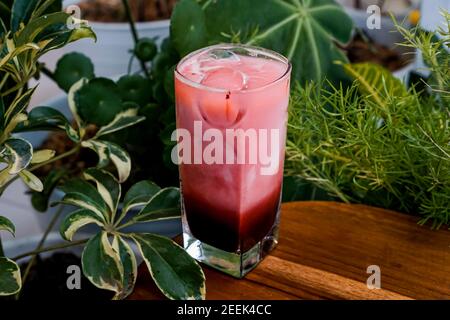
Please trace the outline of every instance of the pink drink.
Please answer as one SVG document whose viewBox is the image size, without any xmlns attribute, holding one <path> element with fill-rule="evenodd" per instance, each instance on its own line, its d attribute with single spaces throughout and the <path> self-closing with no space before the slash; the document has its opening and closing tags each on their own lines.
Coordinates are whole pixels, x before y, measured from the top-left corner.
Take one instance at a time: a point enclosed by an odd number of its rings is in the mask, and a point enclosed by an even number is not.
<svg viewBox="0 0 450 320">
<path fill-rule="evenodd" d="M 178 64 L 175 80 L 177 117 L 177 128 L 186 130 L 192 138 L 184 143 L 184 147 L 189 146 L 191 151 L 187 152 L 187 148 L 178 148 L 183 199 L 183 224 L 186 250 L 196 258 L 236 276 L 241 277 L 247 272 L 276 244 L 280 198 L 283 173 L 284 153 L 289 95 L 290 65 L 282 56 L 259 48 L 229 45 L 218 45 L 194 52 Z M 241 255 L 254 250 L 256 257 L 247 254 L 251 259 L 242 265 Z M 241 263 L 233 271 L 230 263 L 236 256 Z M 179 135 L 179 142 L 187 137 Z"/>
</svg>

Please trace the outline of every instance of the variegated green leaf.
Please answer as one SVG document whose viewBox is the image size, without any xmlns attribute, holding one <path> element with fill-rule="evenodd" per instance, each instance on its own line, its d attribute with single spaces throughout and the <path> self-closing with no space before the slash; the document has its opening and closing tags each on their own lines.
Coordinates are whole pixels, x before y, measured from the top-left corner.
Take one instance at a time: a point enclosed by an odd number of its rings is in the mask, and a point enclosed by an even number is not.
<svg viewBox="0 0 450 320">
<path fill-rule="evenodd" d="M 22 113 L 25 111 L 29 104 L 31 98 L 36 88 L 37 87 L 35 87 L 26 91 L 26 92 L 13 102 L 13 103 L 7 110 L 5 114 L 5 124 L 7 125 L 17 114 Z"/>
<path fill-rule="evenodd" d="M 7 296 L 15 294 L 20 291 L 22 285 L 20 269 L 18 265 L 13 261 L 5 257 L 0 257 L 0 296 Z"/>
<path fill-rule="evenodd" d="M 194 259 L 190 257 L 186 251 L 171 240 L 161 236 L 150 234 L 133 234 L 132 237 L 138 246 L 150 273 L 156 284 L 163 294 L 170 299 L 193 300 L 200 300 L 205 298 L 205 277 L 203 271 Z"/>
<path fill-rule="evenodd" d="M 23 113 L 19 113 L 13 117 L 6 127 L 1 137 L 0 136 L 0 141 L 4 141 L 9 138 L 11 134 L 16 128 L 20 123 L 22 123 L 27 120 L 27 115 Z"/>
<path fill-rule="evenodd" d="M 69 192 L 71 193 L 66 193 L 60 203 L 75 206 L 91 211 L 97 215 L 99 219 L 102 219 L 102 221 L 108 221 L 107 216 L 108 208 L 104 207 L 104 203 L 99 203 L 94 201 L 87 195 L 83 193 L 79 192 Z"/>
<path fill-rule="evenodd" d="M 83 141 L 81 145 L 85 148 L 88 148 L 94 151 L 98 156 L 99 160 L 97 166 L 99 168 L 103 168 L 108 165 L 110 161 L 110 157 L 108 145 L 104 143 L 96 141 L 97 140 L 90 140 L 86 141 Z"/>
<path fill-rule="evenodd" d="M 134 125 L 145 120 L 145 117 L 137 116 L 138 110 L 134 108 L 126 110 L 117 114 L 113 121 L 107 125 L 100 128 L 95 137 L 96 138 L 119 131 L 126 128 Z"/>
<path fill-rule="evenodd" d="M 9 167 L 4 168 L 6 169 L 0 170 L 0 187 L 4 187 L 7 183 L 13 179 L 15 175 L 13 175 L 9 174 Z"/>
<path fill-rule="evenodd" d="M 5 67 L 9 62 L 20 54 L 26 51 L 33 50 L 39 50 L 39 46 L 33 43 L 27 43 L 17 48 L 13 47 L 14 48 L 8 48 L 8 54 L 5 55 L 0 61 L 0 70 L 5 68 Z"/>
<path fill-rule="evenodd" d="M 10 165 L 9 174 L 16 174 L 28 167 L 31 162 L 33 154 L 33 148 L 31 144 L 27 141 L 23 139 L 19 138 L 11 138 L 6 141 L 4 145 L 6 149 Z"/>
<path fill-rule="evenodd" d="M 123 183 L 128 179 L 131 169 L 131 159 L 128 153 L 123 149 L 119 146 L 113 143 L 107 141 L 99 140 L 92 140 L 83 141 L 82 146 L 94 150 L 98 154 L 99 158 L 99 162 L 98 167 L 104 167 L 109 161 L 112 161 L 116 168 L 118 173 L 118 177 L 119 183 Z"/>
<path fill-rule="evenodd" d="M 43 184 L 39 178 L 29 171 L 25 170 L 22 170 L 19 174 L 19 175 L 25 184 L 31 189 L 38 192 L 42 192 L 43 190 Z"/>
<path fill-rule="evenodd" d="M 28 114 L 28 119 L 21 124 L 15 131 L 16 132 L 36 131 L 47 130 L 62 129 L 64 130 L 66 125 L 70 124 L 67 118 L 59 111 L 53 108 L 49 107 L 34 107 Z"/>
<path fill-rule="evenodd" d="M 163 189 L 153 196 L 147 204 L 133 219 L 134 221 L 139 222 L 145 222 L 163 220 L 179 218 L 181 210 L 180 207 L 180 193 L 178 188 L 173 188 L 169 188 Z"/>
<path fill-rule="evenodd" d="M 74 84 L 70 89 L 68 93 L 68 101 L 69 107 L 74 118 L 77 124 L 80 129 L 80 137 L 82 138 L 84 135 L 84 129 L 82 121 L 78 111 L 77 105 L 75 100 L 76 94 L 82 87 L 88 83 L 88 79 L 84 78 Z"/>
<path fill-rule="evenodd" d="M 6 217 L 0 216 L 0 231 L 7 231 L 13 235 L 15 234 L 15 227 L 13 223 L 8 219 Z"/>
<path fill-rule="evenodd" d="M 108 145 L 109 152 L 111 161 L 113 162 L 117 170 L 119 183 L 125 182 L 128 178 L 130 174 L 131 170 L 131 159 L 128 153 L 123 149 L 119 146 L 113 143 L 107 142 L 103 142 Z"/>
<path fill-rule="evenodd" d="M 45 162 L 51 159 L 55 156 L 55 151 L 53 150 L 46 149 L 42 150 L 36 151 L 33 153 L 33 156 L 31 162 L 33 164 L 37 164 Z"/>
<path fill-rule="evenodd" d="M 96 286 L 99 288 L 112 291 L 118 293 L 122 292 L 123 267 L 118 254 L 112 247 L 110 243 L 106 232 L 101 232 L 88 241 L 82 255 L 82 266 L 84 275 Z"/>
<path fill-rule="evenodd" d="M 97 214 L 89 210 L 83 209 L 75 211 L 66 217 L 63 221 L 60 226 L 60 233 L 63 238 L 71 242 L 75 233 L 81 228 L 87 225 L 91 224 L 95 224 L 99 226 L 104 226 L 103 220 L 99 218 Z"/>
<path fill-rule="evenodd" d="M 152 197 L 162 189 L 154 183 L 150 181 L 141 181 L 132 186 L 126 194 L 124 198 L 123 205 L 122 215 L 124 216 L 128 211 L 134 208 L 145 205 L 149 202 Z"/>
<path fill-rule="evenodd" d="M 117 294 L 114 299 L 120 300 L 125 298 L 132 293 L 134 288 L 137 277 L 137 264 L 135 256 L 133 251 L 127 242 L 123 240 L 120 236 L 115 236 L 113 240 L 113 247 L 115 251 L 119 254 L 120 260 L 122 264 L 123 270 L 123 276 L 122 291 Z"/>
<path fill-rule="evenodd" d="M 101 170 L 91 168 L 86 170 L 84 174 L 85 179 L 95 182 L 99 193 L 102 197 L 104 201 L 108 206 L 113 217 L 118 207 L 121 195 L 121 187 L 115 177 L 108 172 Z"/>
</svg>

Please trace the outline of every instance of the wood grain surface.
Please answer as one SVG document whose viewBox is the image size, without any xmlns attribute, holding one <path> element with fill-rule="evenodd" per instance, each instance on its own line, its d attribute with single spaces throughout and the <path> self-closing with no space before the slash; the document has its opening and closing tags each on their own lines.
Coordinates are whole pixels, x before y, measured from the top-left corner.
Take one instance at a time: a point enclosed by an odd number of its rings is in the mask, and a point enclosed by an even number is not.
<svg viewBox="0 0 450 320">
<path fill-rule="evenodd" d="M 359 205 L 351 205 L 328 202 L 300 202 L 284 204 L 282 208 L 280 238 L 279 246 L 254 270 L 241 281 L 204 266 L 207 282 L 207 299 L 240 300 L 251 299 L 450 299 L 450 231 L 444 229 L 437 231 L 416 225 L 417 218 L 386 210 Z M 150 277 L 145 266 L 141 265 L 135 290 L 129 299 L 163 299 Z M 381 273 L 381 289 L 368 289 L 366 283 L 368 277 L 367 268 L 372 265 L 380 266 Z"/>
</svg>

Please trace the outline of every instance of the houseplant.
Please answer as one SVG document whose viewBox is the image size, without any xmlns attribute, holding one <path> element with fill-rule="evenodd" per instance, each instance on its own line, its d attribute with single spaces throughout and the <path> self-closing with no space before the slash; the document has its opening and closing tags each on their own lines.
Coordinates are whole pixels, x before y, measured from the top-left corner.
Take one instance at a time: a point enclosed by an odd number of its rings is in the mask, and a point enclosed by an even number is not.
<svg viewBox="0 0 450 320">
<path fill-rule="evenodd" d="M 420 87 L 418 83 L 409 90 L 389 72 L 379 66 L 371 64 L 345 64 L 341 66 L 354 78 L 354 85 L 349 89 L 338 87 L 322 89 L 316 85 L 311 85 L 295 90 L 292 104 L 287 152 L 287 173 L 307 180 L 340 201 L 362 203 L 422 216 L 421 223 L 431 222 L 431 226 L 436 228 L 449 223 L 450 193 L 450 115 L 449 111 L 450 65 L 449 43 L 450 37 L 450 14 L 443 11 L 447 24 L 440 29 L 440 39 L 431 33 L 416 28 L 411 31 L 399 25 L 398 30 L 408 41 L 403 45 L 421 50 L 431 75 L 425 87 Z"/>
<path fill-rule="evenodd" d="M 86 41 L 82 41 L 72 46 L 68 46 L 61 50 L 61 56 L 72 51 L 79 52 L 89 57 L 92 61 L 95 67 L 97 76 L 109 77 L 126 74 L 129 66 L 134 73 L 140 68 L 138 59 L 130 62 L 132 56 L 129 49 L 134 47 L 133 35 L 126 18 L 125 11 L 121 9 L 116 20 L 111 18 L 108 22 L 101 20 L 106 18 L 107 12 L 102 12 L 101 15 L 96 15 L 96 10 L 97 6 L 107 7 L 111 6 L 113 11 L 117 8 L 122 8 L 122 3 L 120 0 L 108 1 L 96 5 L 95 1 L 67 0 L 63 2 L 66 8 L 70 9 L 72 5 L 76 5 L 80 7 L 80 13 L 82 18 L 88 20 L 91 27 L 96 33 L 98 37 L 98 42 L 95 46 L 91 43 Z M 169 36 L 169 21 L 166 17 L 170 13 L 170 9 L 173 4 L 166 0 L 160 0 L 169 7 L 165 9 L 166 13 L 161 13 L 162 20 L 157 20 L 152 15 L 148 15 L 147 19 L 136 21 L 135 25 L 135 29 L 140 38 L 155 39 L 157 44 L 160 45 L 163 39 Z M 138 8 L 133 7 L 143 6 L 137 0 L 133 0 L 131 3 L 133 14 Z M 153 8 L 150 3 L 146 3 L 147 10 Z M 134 14 L 132 19 L 136 20 L 136 15 Z"/>
<path fill-rule="evenodd" d="M 41 192 L 45 185 L 32 172 L 73 154 L 84 148 L 93 149 L 98 156 L 99 162 L 96 168 L 83 168 L 83 178 L 70 179 L 65 185 L 66 193 L 62 201 L 82 208 L 66 218 L 60 227 L 63 239 L 72 240 L 73 233 L 83 226 L 92 222 L 100 227 L 100 231 L 90 239 L 81 240 L 55 248 L 45 248 L 41 246 L 48 234 L 44 233 L 37 249 L 14 258 L 18 260 L 26 256 L 32 257 L 22 277 L 18 264 L 12 259 L 5 257 L 0 238 L 0 295 L 13 295 L 18 293 L 38 253 L 69 246 L 84 245 L 82 264 L 84 273 L 93 284 L 100 288 L 113 291 L 117 299 L 126 297 L 132 290 L 136 275 L 136 258 L 127 241 L 134 241 L 153 272 L 157 285 L 170 298 L 193 298 L 200 299 L 204 297 L 204 277 L 201 268 L 183 250 L 169 239 L 149 234 L 130 234 L 128 239 L 122 238 L 126 234 L 120 231 L 126 225 L 151 220 L 170 219 L 179 215 L 179 192 L 177 188 L 162 189 L 148 181 L 142 181 L 131 187 L 123 199 L 122 211 L 118 212 L 118 204 L 121 199 L 121 183 L 127 180 L 131 170 L 131 161 L 127 153 L 119 146 L 105 139 L 107 135 L 124 129 L 144 120 L 143 116 L 138 116 L 135 105 L 127 104 L 121 110 L 102 118 L 103 124 L 93 132 L 88 131 L 89 123 L 80 117 L 80 111 L 93 101 L 87 99 L 77 100 L 77 94 L 89 80 L 81 79 L 69 88 L 68 99 L 74 122 L 70 122 L 63 114 L 53 108 L 41 107 L 26 111 L 29 101 L 35 89 L 27 89 L 27 81 L 39 71 L 38 58 L 50 50 L 62 47 L 68 43 L 86 37 L 96 37 L 84 21 L 78 21 L 66 13 L 50 11 L 55 0 L 39 1 L 16 0 L 9 6 L 2 6 L 2 10 L 9 12 L 11 17 L 8 26 L 1 19 L 0 42 L 2 53 L 0 61 L 1 89 L 1 160 L 4 165 L 0 173 L 0 188 L 5 189 L 15 180 L 21 178 L 33 191 Z M 30 143 L 23 139 L 13 136 L 14 131 L 37 131 L 46 129 L 60 130 L 70 137 L 74 144 L 72 149 L 57 156 L 53 150 L 34 150 Z M 8 219 L 0 217 L 0 230 L 14 233 L 15 227 Z M 136 218 L 124 223 L 124 219 L 132 207 L 143 206 Z M 111 162 L 115 175 L 105 170 Z M 68 28 L 68 22 L 78 24 L 75 29 Z"/>
</svg>

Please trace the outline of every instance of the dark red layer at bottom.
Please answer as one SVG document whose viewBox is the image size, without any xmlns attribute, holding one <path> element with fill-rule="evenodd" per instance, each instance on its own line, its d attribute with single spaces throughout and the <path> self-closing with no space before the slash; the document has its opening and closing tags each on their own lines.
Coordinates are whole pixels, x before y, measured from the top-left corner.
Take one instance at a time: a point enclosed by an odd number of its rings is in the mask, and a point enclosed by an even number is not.
<svg viewBox="0 0 450 320">
<path fill-rule="evenodd" d="M 229 252 L 245 252 L 249 250 L 265 237 L 269 232 L 273 226 L 279 209 L 281 188 L 262 201 L 250 211 L 241 213 L 229 211 L 202 201 L 200 197 L 183 193 L 184 208 L 189 227 L 191 232 L 194 237 L 203 242 L 216 248 Z"/>
</svg>

